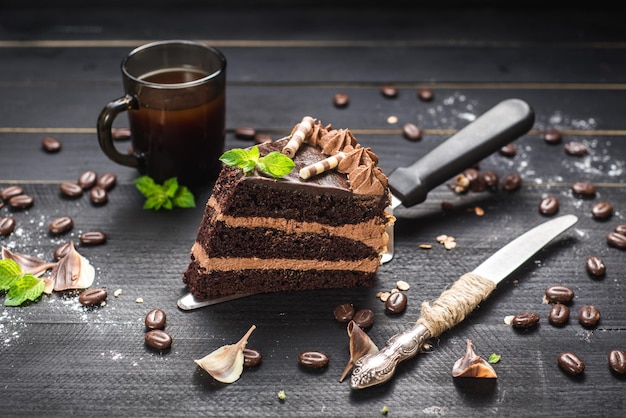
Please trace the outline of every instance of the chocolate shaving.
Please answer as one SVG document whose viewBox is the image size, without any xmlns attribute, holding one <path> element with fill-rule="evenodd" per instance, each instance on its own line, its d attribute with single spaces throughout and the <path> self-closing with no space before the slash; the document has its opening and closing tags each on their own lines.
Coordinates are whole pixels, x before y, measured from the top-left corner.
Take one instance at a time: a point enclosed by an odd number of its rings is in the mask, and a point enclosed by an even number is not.
<svg viewBox="0 0 626 418">
<path fill-rule="evenodd" d="M 31 274 L 36 277 L 40 277 L 42 275 L 48 270 L 53 268 L 56 266 L 56 262 L 48 262 L 33 256 L 18 253 L 14 253 L 4 247 L 2 249 L 2 259 L 10 259 L 16 262 L 20 267 L 23 273 L 27 274 Z"/>
<path fill-rule="evenodd" d="M 493 368 L 489 363 L 474 352 L 472 341 L 468 338 L 466 352 L 464 356 L 455 362 L 452 371 L 452 376 L 455 377 L 486 378 L 497 378 L 497 374 Z"/>
</svg>

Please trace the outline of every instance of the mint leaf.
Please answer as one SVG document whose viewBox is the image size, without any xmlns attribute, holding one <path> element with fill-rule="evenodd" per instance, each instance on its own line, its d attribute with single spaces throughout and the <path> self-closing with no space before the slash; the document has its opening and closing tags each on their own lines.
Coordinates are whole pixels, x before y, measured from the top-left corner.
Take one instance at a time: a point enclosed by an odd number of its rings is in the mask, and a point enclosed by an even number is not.
<svg viewBox="0 0 626 418">
<path fill-rule="evenodd" d="M 11 259 L 4 259 L 0 261 L 0 290 L 9 290 L 14 284 L 23 274 L 20 267 L 18 263 Z"/>
<path fill-rule="evenodd" d="M 194 195 L 190 192 L 188 188 L 182 185 L 177 191 L 173 199 L 175 205 L 182 208 L 190 208 L 196 206 L 195 201 Z"/>
<path fill-rule="evenodd" d="M 27 301 L 34 301 L 41 296 L 45 288 L 45 282 L 31 274 L 25 274 L 13 283 L 13 284 L 6 296 L 4 304 L 6 306 L 18 306 Z"/>
<path fill-rule="evenodd" d="M 259 159 L 258 162 L 259 169 L 275 178 L 281 178 L 288 174 L 294 169 L 295 165 L 292 159 L 281 153 L 274 151 Z"/>
<path fill-rule="evenodd" d="M 227 165 L 242 168 L 244 174 L 248 174 L 256 168 L 270 175 L 275 178 L 279 178 L 283 177 L 291 172 L 296 164 L 288 157 L 280 152 L 274 151 L 260 158 L 260 151 L 256 145 L 249 149 L 232 149 L 226 152 L 220 157 L 220 161 Z"/>
<path fill-rule="evenodd" d="M 488 363 L 493 364 L 495 364 L 499 362 L 501 358 L 501 356 L 494 353 L 493 353 L 489 356 L 488 361 Z"/>
<path fill-rule="evenodd" d="M 178 178 L 172 177 L 174 178 L 167 179 L 163 184 L 162 189 L 166 196 L 171 197 L 169 198 L 174 197 L 176 193 L 179 186 L 177 179 Z"/>
<path fill-rule="evenodd" d="M 159 188 L 159 187 L 150 176 L 139 176 L 135 181 L 135 185 L 142 194 L 147 197 L 151 195 L 155 190 Z"/>
<path fill-rule="evenodd" d="M 170 210 L 176 207 L 186 208 L 195 207 L 195 199 L 192 193 L 187 187 L 180 185 L 175 177 L 167 179 L 162 185 L 157 184 L 153 179 L 148 176 L 140 176 L 135 181 L 135 187 L 147 198 L 142 208 L 156 210 L 165 209 Z"/>
</svg>

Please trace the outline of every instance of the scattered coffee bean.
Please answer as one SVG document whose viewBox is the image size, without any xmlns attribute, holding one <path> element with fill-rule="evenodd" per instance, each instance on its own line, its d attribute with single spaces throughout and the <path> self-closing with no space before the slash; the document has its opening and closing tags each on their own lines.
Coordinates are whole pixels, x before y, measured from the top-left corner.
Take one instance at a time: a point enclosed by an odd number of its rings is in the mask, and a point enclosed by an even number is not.
<svg viewBox="0 0 626 418">
<path fill-rule="evenodd" d="M 568 287 L 556 285 L 546 288 L 545 293 L 546 298 L 549 302 L 554 303 L 562 303 L 566 304 L 572 301 L 574 297 L 574 291 Z"/>
<path fill-rule="evenodd" d="M 94 306 L 102 304 L 106 300 L 108 296 L 106 289 L 102 288 L 90 288 L 82 292 L 79 297 L 79 301 L 82 305 L 87 306 Z"/>
<path fill-rule="evenodd" d="M 333 99 L 333 103 L 335 107 L 340 108 L 344 108 L 348 106 L 349 102 L 349 98 L 348 94 L 342 93 L 338 93 L 334 95 Z"/>
<path fill-rule="evenodd" d="M 49 223 L 48 228 L 51 233 L 57 235 L 65 233 L 72 229 L 74 224 L 73 219 L 68 216 L 64 216 L 55 219 Z"/>
<path fill-rule="evenodd" d="M 31 207 L 34 203 L 34 199 L 31 195 L 23 194 L 19 194 L 21 195 L 16 195 L 8 199 L 8 205 L 14 209 L 25 209 Z"/>
<path fill-rule="evenodd" d="M 626 249 L 626 234 L 623 234 L 615 232 L 610 232 L 607 236 L 607 242 L 610 246 L 621 249 Z"/>
<path fill-rule="evenodd" d="M 82 196 L 83 192 L 83 188 L 76 183 L 68 182 L 62 182 L 59 187 L 61 194 L 67 197 L 76 198 Z"/>
<path fill-rule="evenodd" d="M 336 320 L 342 323 L 348 323 L 354 317 L 355 311 L 353 304 L 349 303 L 345 303 L 340 305 L 339 305 L 334 309 L 333 314 Z"/>
<path fill-rule="evenodd" d="M 538 325 L 540 319 L 539 315 L 533 312 L 526 311 L 518 314 L 513 317 L 511 324 L 514 327 L 520 329 L 525 329 L 523 330 L 529 329 Z"/>
<path fill-rule="evenodd" d="M 417 95 L 420 100 L 425 101 L 429 101 L 433 100 L 434 96 L 434 92 L 431 89 L 427 88 L 422 88 L 418 90 Z"/>
<path fill-rule="evenodd" d="M 301 365 L 308 368 L 313 368 L 318 369 L 323 368 L 327 366 L 329 362 L 329 358 L 325 353 L 318 351 L 305 351 L 299 354 L 298 360 Z"/>
<path fill-rule="evenodd" d="M 381 94 L 385 97 L 390 98 L 394 98 L 398 96 L 398 91 L 396 87 L 392 85 L 383 85 L 380 89 Z"/>
<path fill-rule="evenodd" d="M 85 190 L 89 189 L 95 185 L 97 181 L 97 175 L 95 171 L 89 170 L 84 172 L 80 175 L 78 180 L 77 183 L 81 188 Z"/>
<path fill-rule="evenodd" d="M 113 188 L 116 184 L 117 180 L 117 176 L 113 173 L 108 172 L 110 173 L 106 173 L 99 177 L 97 181 L 97 185 L 108 191 Z"/>
<path fill-rule="evenodd" d="M 584 156 L 588 154 L 588 149 L 586 145 L 580 142 L 569 142 L 569 143 L 565 145 L 565 152 L 570 155 L 575 156 Z"/>
<path fill-rule="evenodd" d="M 575 376 L 580 374 L 584 372 L 585 366 L 583 360 L 579 358 L 576 354 L 569 352 L 565 352 L 558 355 L 557 360 L 559 367 L 565 372 L 570 375 Z"/>
<path fill-rule="evenodd" d="M 16 222 L 14 218 L 8 216 L 6 217 L 0 218 L 0 236 L 7 236 L 11 234 L 14 230 L 16 226 Z"/>
<path fill-rule="evenodd" d="M 267 143 L 269 142 L 273 142 L 273 139 L 271 135 L 262 133 L 257 133 L 254 138 L 254 142 L 257 144 Z"/>
<path fill-rule="evenodd" d="M 403 136 L 407 139 L 412 141 L 416 141 L 421 139 L 421 130 L 415 124 L 411 123 L 407 123 L 403 125 L 402 133 L 403 131 Z"/>
<path fill-rule="evenodd" d="M 390 313 L 397 314 L 404 312 L 406 308 L 408 299 L 405 293 L 401 292 L 396 292 L 391 294 L 385 302 L 385 310 Z"/>
<path fill-rule="evenodd" d="M 497 187 L 499 183 L 499 178 L 497 174 L 495 172 L 491 171 L 485 171 L 480 173 L 481 178 L 487 188 L 492 189 L 497 188 Z"/>
<path fill-rule="evenodd" d="M 65 242 L 56 247 L 56 248 L 53 255 L 56 260 L 59 260 L 66 255 L 67 255 L 71 248 L 72 244 L 72 242 Z"/>
<path fill-rule="evenodd" d="M 559 209 L 559 202 L 557 198 L 553 196 L 547 196 L 540 201 L 539 208 L 539 212 L 544 215 L 553 215 L 557 213 Z"/>
<path fill-rule="evenodd" d="M 502 180 L 501 186 L 503 190 L 510 191 L 514 191 L 520 188 L 522 183 L 522 180 L 520 175 L 516 173 L 510 173 L 505 176 Z"/>
<path fill-rule="evenodd" d="M 104 244 L 107 240 L 107 235 L 100 231 L 88 231 L 90 232 L 85 232 L 80 235 L 79 239 L 81 244 L 84 245 L 91 246 Z"/>
<path fill-rule="evenodd" d="M 374 312 L 369 309 L 361 309 L 354 314 L 353 320 L 361 329 L 366 329 L 372 326 L 374 322 Z"/>
<path fill-rule="evenodd" d="M 600 311 L 594 306 L 590 305 L 586 305 L 581 307 L 578 314 L 578 317 L 580 324 L 586 327 L 592 327 L 596 326 L 600 319 Z"/>
<path fill-rule="evenodd" d="M 0 191 L 0 198 L 3 200 L 7 201 L 11 198 L 15 196 L 23 194 L 24 192 L 23 188 L 20 186 L 15 185 L 13 186 L 9 186 L 5 188 Z"/>
<path fill-rule="evenodd" d="M 626 224 L 619 224 L 621 225 L 617 225 L 614 229 L 614 232 L 624 235 L 626 235 Z"/>
<path fill-rule="evenodd" d="M 589 256 L 585 262 L 585 267 L 587 271 L 591 276 L 596 278 L 604 276 L 606 272 L 606 267 L 604 261 L 600 257 L 596 256 Z"/>
<path fill-rule="evenodd" d="M 613 214 L 613 207 L 610 203 L 606 202 L 599 202 L 592 206 L 591 213 L 595 219 L 602 219 L 602 220 L 610 218 Z"/>
<path fill-rule="evenodd" d="M 95 205 L 102 205 L 108 202 L 108 194 L 106 190 L 102 187 L 98 186 L 95 186 L 91 188 L 90 193 L 89 192 L 91 202 Z"/>
<path fill-rule="evenodd" d="M 608 363 L 612 371 L 618 374 L 622 375 L 626 374 L 626 354 L 624 351 L 615 349 L 609 352 L 608 357 Z"/>
<path fill-rule="evenodd" d="M 262 360 L 262 355 L 259 350 L 251 348 L 244 348 L 243 352 L 244 358 L 244 367 L 254 367 L 260 364 Z"/>
<path fill-rule="evenodd" d="M 596 188 L 591 182 L 577 182 L 573 184 L 571 188 L 574 194 L 581 197 L 594 197 L 596 194 Z"/>
<path fill-rule="evenodd" d="M 116 129 L 112 129 L 112 136 L 114 140 L 118 141 L 122 141 L 129 140 L 131 137 L 131 132 L 129 128 L 114 128 Z"/>
<path fill-rule="evenodd" d="M 549 313 L 548 318 L 549 323 L 553 325 L 560 326 L 564 325 L 568 322 L 570 314 L 570 308 L 562 303 L 556 303 L 551 305 Z"/>
<path fill-rule="evenodd" d="M 499 149 L 499 153 L 504 156 L 509 157 L 514 157 L 517 153 L 517 147 L 512 143 L 511 143 L 504 146 Z"/>
<path fill-rule="evenodd" d="M 166 350 L 170 348 L 172 344 L 173 340 L 171 336 L 166 332 L 162 330 L 158 329 L 148 331 L 145 335 L 145 344 L 152 348 L 159 350 Z"/>
<path fill-rule="evenodd" d="M 562 140 L 562 135 L 560 131 L 556 129 L 548 129 L 544 134 L 544 141 L 550 144 L 557 144 L 561 142 Z"/>
<path fill-rule="evenodd" d="M 240 126 L 235 129 L 235 137 L 239 139 L 246 140 L 253 140 L 255 137 L 257 132 L 256 131 L 253 127 L 247 126 Z"/>
<path fill-rule="evenodd" d="M 43 150 L 49 153 L 54 153 L 60 151 L 62 145 L 60 141 L 58 139 L 51 137 L 44 137 L 41 142 Z"/>
<path fill-rule="evenodd" d="M 161 309 L 152 309 L 147 313 L 144 321 L 145 325 L 148 329 L 164 329 L 166 322 L 166 313 Z"/>
</svg>

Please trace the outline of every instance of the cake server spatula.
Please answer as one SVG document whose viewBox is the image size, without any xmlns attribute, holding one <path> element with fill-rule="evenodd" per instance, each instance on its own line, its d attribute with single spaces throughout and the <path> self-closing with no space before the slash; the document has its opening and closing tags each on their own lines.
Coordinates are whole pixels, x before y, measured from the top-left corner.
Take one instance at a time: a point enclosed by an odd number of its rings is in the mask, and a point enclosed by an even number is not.
<svg viewBox="0 0 626 418">
<path fill-rule="evenodd" d="M 497 104 L 408 167 L 400 167 L 392 171 L 388 176 L 389 184 L 392 194 L 392 204 L 386 211 L 393 215 L 393 210 L 401 205 L 408 208 L 426 200 L 428 192 L 528 132 L 534 123 L 534 111 L 527 103 L 519 99 L 507 99 Z M 386 252 L 382 255 L 381 263 L 385 263 L 393 259 L 394 251 L 393 226 L 388 226 L 389 241 Z"/>
</svg>

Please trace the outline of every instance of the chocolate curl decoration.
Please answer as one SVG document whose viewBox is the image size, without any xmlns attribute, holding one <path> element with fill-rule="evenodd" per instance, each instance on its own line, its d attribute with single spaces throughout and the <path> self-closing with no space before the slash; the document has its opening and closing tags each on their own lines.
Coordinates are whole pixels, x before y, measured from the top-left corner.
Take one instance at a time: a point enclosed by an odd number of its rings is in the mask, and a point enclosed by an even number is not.
<svg viewBox="0 0 626 418">
<path fill-rule="evenodd" d="M 343 152 L 339 152 L 339 153 L 331 156 L 325 159 L 312 164 L 305 167 L 300 170 L 299 175 L 302 179 L 306 180 L 314 176 L 333 169 L 338 166 L 341 161 L 347 157 L 347 154 Z"/>
<path fill-rule="evenodd" d="M 306 138 L 311 132 L 313 128 L 314 119 L 309 116 L 305 116 L 300 123 L 295 131 L 292 135 L 286 146 L 283 148 L 282 153 L 290 158 L 294 158 L 296 153 Z"/>
</svg>

